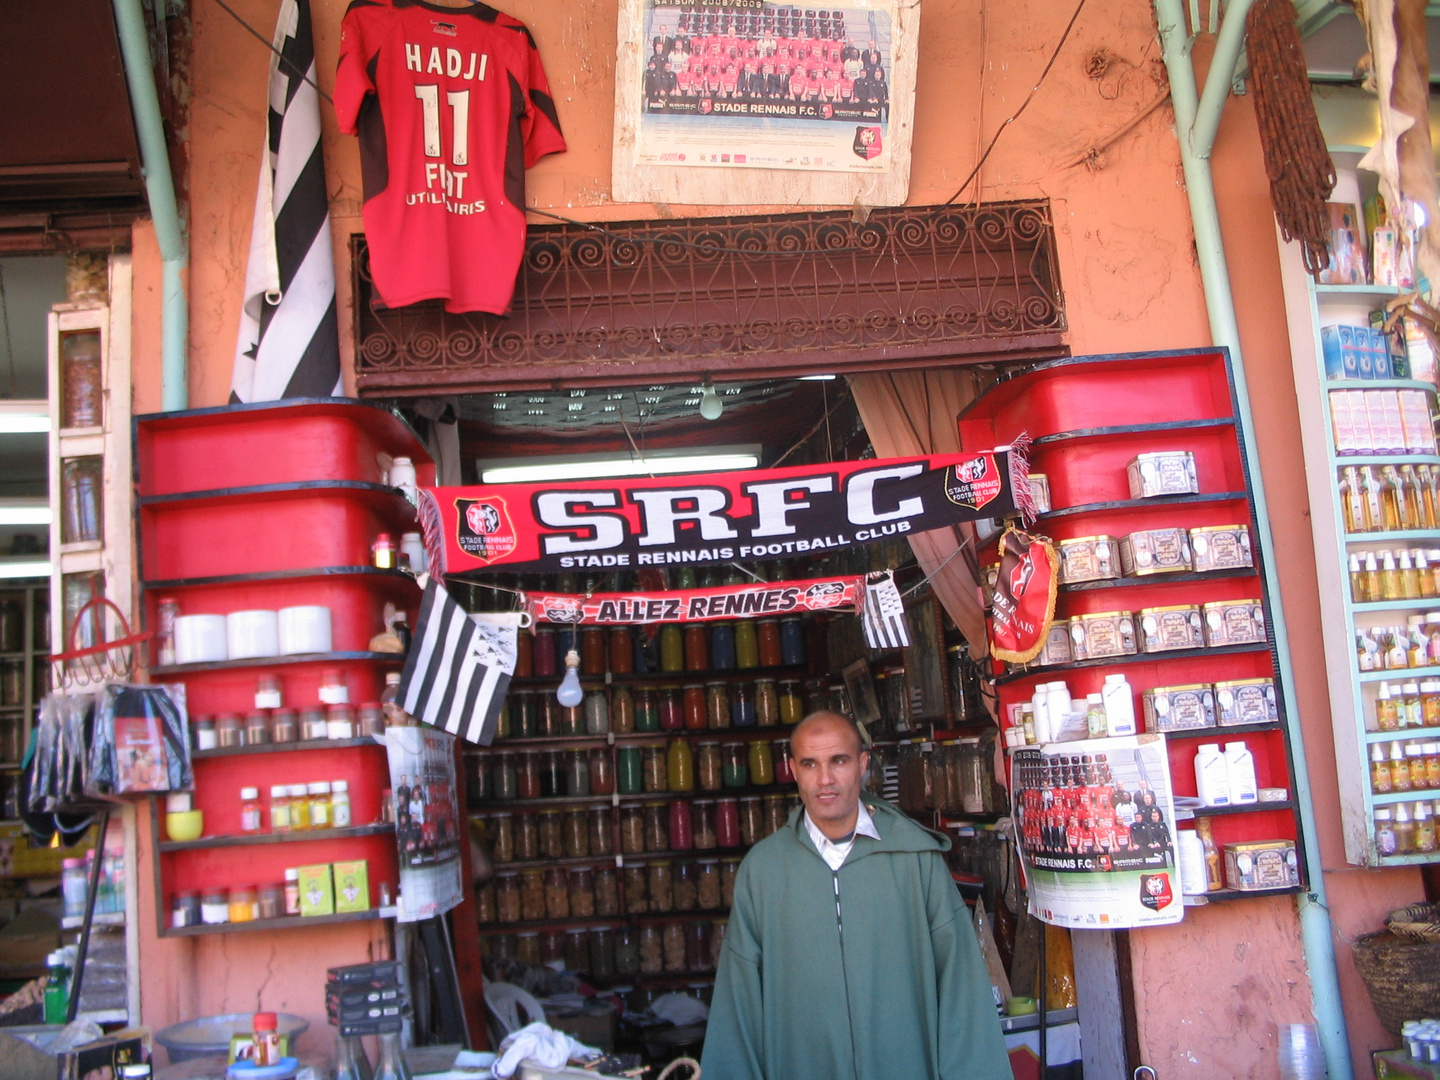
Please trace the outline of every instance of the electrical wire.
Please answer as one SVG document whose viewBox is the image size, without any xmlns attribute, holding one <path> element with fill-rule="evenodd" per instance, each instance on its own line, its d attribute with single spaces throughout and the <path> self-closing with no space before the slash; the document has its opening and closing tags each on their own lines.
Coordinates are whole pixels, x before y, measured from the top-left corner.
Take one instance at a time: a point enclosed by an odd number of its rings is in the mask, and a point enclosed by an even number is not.
<svg viewBox="0 0 1440 1080">
<path fill-rule="evenodd" d="M 268 40 L 247 22 L 223 0 L 213 0 L 220 7 L 278 58 L 280 63 L 315 89 L 320 96 L 334 105 L 333 98 L 314 81 L 306 72 L 302 71 Z"/>
</svg>

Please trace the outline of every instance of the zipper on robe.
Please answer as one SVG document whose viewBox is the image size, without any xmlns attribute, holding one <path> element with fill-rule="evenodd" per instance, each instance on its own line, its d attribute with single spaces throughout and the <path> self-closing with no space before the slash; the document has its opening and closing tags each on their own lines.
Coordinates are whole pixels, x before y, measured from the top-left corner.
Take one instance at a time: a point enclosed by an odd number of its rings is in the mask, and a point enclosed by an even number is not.
<svg viewBox="0 0 1440 1080">
<path fill-rule="evenodd" d="M 856 1053 L 853 1015 L 848 982 L 848 967 L 846 962 L 842 911 L 838 869 L 832 869 L 832 880 L 835 900 L 837 931 L 839 941 L 843 984 L 846 1004 L 848 1031 L 851 1045 L 852 1075 L 856 1080 L 860 1080 L 858 1069 L 858 1054 Z"/>
</svg>

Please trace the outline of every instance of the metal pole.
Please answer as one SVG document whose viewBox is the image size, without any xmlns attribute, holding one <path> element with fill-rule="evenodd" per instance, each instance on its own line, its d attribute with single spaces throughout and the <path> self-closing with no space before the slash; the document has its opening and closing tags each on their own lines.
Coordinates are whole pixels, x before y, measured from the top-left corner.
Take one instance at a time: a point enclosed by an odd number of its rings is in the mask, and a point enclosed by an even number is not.
<svg viewBox="0 0 1440 1080">
<path fill-rule="evenodd" d="M 107 809 L 99 815 L 97 841 L 94 851 L 94 863 L 89 872 L 85 911 L 82 922 L 81 935 L 78 943 L 76 961 L 71 983 L 67 1012 L 66 1023 L 72 1023 L 76 1019 L 83 983 L 84 967 L 87 956 L 104 854 L 104 846 L 110 813 Z"/>
<path fill-rule="evenodd" d="M 1213 343 L 1229 349 L 1238 404 L 1239 430 L 1244 452 L 1253 466 L 1253 493 L 1266 587 L 1272 599 L 1272 620 L 1288 736 L 1292 747 L 1295 800 L 1301 823 L 1301 841 L 1310 878 L 1309 891 L 1297 898 L 1302 944 L 1310 976 L 1314 1011 L 1330 1080 L 1352 1080 L 1353 1072 L 1338 977 L 1303 731 L 1296 702 L 1288 636 L 1275 560 L 1267 555 L 1275 550 L 1258 453 L 1239 332 L 1209 158 L 1243 40 L 1243 25 L 1252 0 L 1232 0 L 1226 6 L 1203 96 L 1197 94 L 1191 47 L 1181 0 L 1155 0 L 1163 54 L 1168 73 L 1199 264 Z"/>
</svg>

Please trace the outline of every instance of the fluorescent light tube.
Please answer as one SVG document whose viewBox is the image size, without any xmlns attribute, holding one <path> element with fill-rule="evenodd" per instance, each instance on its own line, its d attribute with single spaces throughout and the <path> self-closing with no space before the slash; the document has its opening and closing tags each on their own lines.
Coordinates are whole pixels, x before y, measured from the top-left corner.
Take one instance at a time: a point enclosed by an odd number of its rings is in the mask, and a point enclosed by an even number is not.
<svg viewBox="0 0 1440 1080">
<path fill-rule="evenodd" d="M 660 452 L 643 458 L 578 456 L 512 465 L 497 461 L 481 463 L 482 483 L 505 483 L 590 480 L 608 478 L 751 469 L 759 465 L 758 448 L 753 451 L 736 448 L 717 448 L 713 451 L 677 454 Z"/>
<path fill-rule="evenodd" d="M 47 505 L 30 506 L 26 505 L 9 505 L 0 503 L 0 526 L 49 525 L 53 520 L 53 513 Z"/>
<path fill-rule="evenodd" d="M 52 568 L 49 560 L 38 560 L 8 561 L 0 558 L 0 579 L 27 578 L 37 578 L 50 576 Z"/>
</svg>

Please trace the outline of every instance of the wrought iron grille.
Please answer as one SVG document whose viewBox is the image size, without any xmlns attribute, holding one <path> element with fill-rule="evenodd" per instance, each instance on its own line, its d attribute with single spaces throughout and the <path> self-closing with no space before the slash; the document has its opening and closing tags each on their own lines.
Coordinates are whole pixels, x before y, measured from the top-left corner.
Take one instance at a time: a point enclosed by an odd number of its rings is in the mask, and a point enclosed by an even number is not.
<svg viewBox="0 0 1440 1080">
<path fill-rule="evenodd" d="M 517 388 L 712 373 L 783 375 L 817 369 L 840 371 L 950 357 L 1059 353 L 1065 324 L 1048 202 L 1018 202 L 965 207 L 910 207 L 872 211 L 863 223 L 847 212 L 605 223 L 603 232 L 575 225 L 532 227 L 510 317 L 446 313 L 438 301 L 385 310 L 373 293 L 364 236 L 353 237 L 358 386 L 369 394 Z"/>
</svg>

